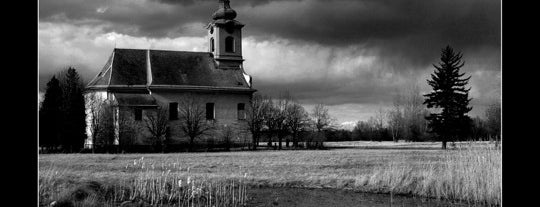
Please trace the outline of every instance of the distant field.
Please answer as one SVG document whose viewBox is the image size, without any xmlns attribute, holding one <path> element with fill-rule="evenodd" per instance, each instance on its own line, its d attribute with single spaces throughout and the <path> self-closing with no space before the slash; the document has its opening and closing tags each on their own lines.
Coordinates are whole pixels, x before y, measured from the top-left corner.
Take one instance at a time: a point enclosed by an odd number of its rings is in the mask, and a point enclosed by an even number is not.
<svg viewBox="0 0 540 207">
<path fill-rule="evenodd" d="M 433 149 L 440 150 L 442 143 L 440 142 L 407 142 L 401 141 L 397 142 L 385 141 L 380 142 L 376 141 L 347 141 L 343 142 L 325 142 L 325 146 L 330 147 L 352 147 L 364 149 Z M 491 146 L 495 146 L 495 142 L 485 141 L 478 142 L 454 142 L 456 148 L 483 148 Z M 449 149 L 453 148 L 452 142 L 447 143 Z"/>
<path fill-rule="evenodd" d="M 305 150 L 218 152 L 208 153 L 142 154 L 47 154 L 39 156 L 40 179 L 58 180 L 58 182 L 75 183 L 85 180 L 92 180 L 108 183 L 114 183 L 137 178 L 141 172 L 169 173 L 179 177 L 187 177 L 200 180 L 216 180 L 233 179 L 242 180 L 250 186 L 315 188 L 334 188 L 368 192 L 405 194 L 456 200 L 463 200 L 499 204 L 501 188 L 501 154 L 500 150 L 492 149 L 493 144 L 487 142 L 477 143 L 456 143 L 457 148 L 462 150 L 440 150 L 440 142 L 416 143 L 372 142 L 327 142 L 324 146 L 344 148 L 332 148 L 328 150 Z M 56 177 L 54 173 L 62 175 Z"/>
</svg>

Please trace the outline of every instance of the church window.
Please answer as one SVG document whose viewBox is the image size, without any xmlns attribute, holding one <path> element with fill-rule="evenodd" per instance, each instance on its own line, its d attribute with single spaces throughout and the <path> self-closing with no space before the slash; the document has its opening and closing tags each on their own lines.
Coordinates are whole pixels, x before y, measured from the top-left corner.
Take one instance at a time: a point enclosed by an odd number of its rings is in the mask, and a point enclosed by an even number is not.
<svg viewBox="0 0 540 207">
<path fill-rule="evenodd" d="M 135 108 L 134 113 L 135 120 L 142 120 L 142 116 L 143 110 L 140 108 Z"/>
<path fill-rule="evenodd" d="M 230 36 L 225 38 L 225 51 L 228 52 L 234 53 L 232 52 L 234 52 L 234 38 Z"/>
<path fill-rule="evenodd" d="M 169 120 L 177 120 L 178 118 L 178 103 L 174 102 L 170 103 L 169 104 Z"/>
<path fill-rule="evenodd" d="M 206 103 L 206 119 L 209 120 L 214 120 L 215 118 L 215 116 L 214 103 Z"/>
<path fill-rule="evenodd" d="M 237 108 L 237 115 L 239 120 L 245 120 L 246 118 L 245 108 L 245 104 L 243 103 L 238 103 Z"/>
</svg>

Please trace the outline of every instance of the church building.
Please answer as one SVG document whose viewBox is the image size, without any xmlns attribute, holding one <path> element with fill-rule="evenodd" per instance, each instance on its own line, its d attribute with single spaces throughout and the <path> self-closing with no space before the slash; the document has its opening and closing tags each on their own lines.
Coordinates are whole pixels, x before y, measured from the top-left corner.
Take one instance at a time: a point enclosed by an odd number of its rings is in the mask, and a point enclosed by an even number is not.
<svg viewBox="0 0 540 207">
<path fill-rule="evenodd" d="M 242 29 L 245 25 L 236 20 L 237 13 L 229 6 L 229 0 L 219 0 L 219 8 L 213 13 L 211 22 L 207 26 L 208 52 L 173 51 L 150 49 L 127 49 L 115 48 L 110 55 L 102 70 L 89 82 L 85 96 L 102 101 L 110 101 L 112 108 L 114 135 L 114 145 L 152 145 L 152 135 L 145 125 L 145 120 L 148 114 L 156 113 L 158 106 L 164 106 L 168 111 L 168 126 L 166 135 L 169 145 L 189 143 L 189 138 L 180 128 L 182 104 L 189 100 L 195 100 L 205 111 L 205 122 L 213 126 L 212 130 L 198 138 L 197 142 L 206 143 L 210 139 L 218 144 L 224 128 L 232 129 L 231 142 L 249 143 L 251 138 L 246 119 L 249 105 L 253 94 L 256 90 L 252 88 L 251 77 L 245 71 L 243 67 L 242 46 Z M 92 115 L 89 111 L 92 103 L 87 102 L 87 133 L 88 137 L 84 145 L 88 148 L 93 148 Z M 124 125 L 129 122 L 129 126 Z"/>
</svg>

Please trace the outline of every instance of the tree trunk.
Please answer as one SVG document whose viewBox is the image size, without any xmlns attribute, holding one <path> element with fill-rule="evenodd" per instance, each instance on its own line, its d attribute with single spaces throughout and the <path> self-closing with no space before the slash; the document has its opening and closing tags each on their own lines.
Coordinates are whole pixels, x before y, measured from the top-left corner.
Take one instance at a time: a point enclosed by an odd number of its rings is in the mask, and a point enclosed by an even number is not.
<svg viewBox="0 0 540 207">
<path fill-rule="evenodd" d="M 258 139 L 257 135 L 253 134 L 252 137 L 253 135 L 253 144 L 252 142 L 253 145 L 252 150 L 256 150 L 257 146 Z"/>
<path fill-rule="evenodd" d="M 92 141 L 92 154 L 96 153 L 95 152 L 95 141 L 96 139 L 93 134 Z"/>
<path fill-rule="evenodd" d="M 279 141 L 278 145 L 278 149 L 281 150 L 282 148 L 282 137 L 280 136 L 278 136 L 278 141 Z"/>
<path fill-rule="evenodd" d="M 193 151 L 193 148 L 194 138 L 190 138 L 189 149 L 188 148 L 189 152 L 191 152 Z"/>
<path fill-rule="evenodd" d="M 298 139 L 296 131 L 293 135 L 293 148 L 297 149 L 298 147 Z"/>
<path fill-rule="evenodd" d="M 254 150 L 257 150 L 257 138 L 253 138 L 253 147 L 250 149 Z"/>
</svg>

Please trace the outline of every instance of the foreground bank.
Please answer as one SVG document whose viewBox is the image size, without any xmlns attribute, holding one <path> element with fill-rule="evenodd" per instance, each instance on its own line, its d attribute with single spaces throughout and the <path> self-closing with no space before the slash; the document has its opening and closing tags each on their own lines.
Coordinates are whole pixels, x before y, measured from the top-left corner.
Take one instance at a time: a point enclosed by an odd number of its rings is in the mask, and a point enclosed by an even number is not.
<svg viewBox="0 0 540 207">
<path fill-rule="evenodd" d="M 224 196 L 222 200 L 240 205 L 247 197 L 238 190 L 253 187 L 330 188 L 369 192 L 419 196 L 464 202 L 500 205 L 501 195 L 501 150 L 477 144 L 466 144 L 455 150 L 439 150 L 437 144 L 431 148 L 419 143 L 418 147 L 412 146 L 404 148 L 385 147 L 360 148 L 356 147 L 327 150 L 232 152 L 167 154 L 128 154 L 124 155 L 106 154 L 75 154 L 39 155 L 40 181 L 40 201 L 47 202 L 64 197 L 83 183 L 94 181 L 102 184 L 112 191 L 117 188 L 125 197 L 118 200 L 128 200 L 136 198 L 165 196 L 171 198 L 180 194 L 175 192 L 180 181 L 186 183 L 188 178 L 200 183 L 200 191 L 184 191 L 201 199 L 208 197 L 202 194 L 217 196 L 218 188 Z M 156 198 L 152 199 L 145 198 L 144 202 L 156 204 L 164 201 Z M 52 189 L 62 189 L 67 192 L 51 193 Z"/>
</svg>

